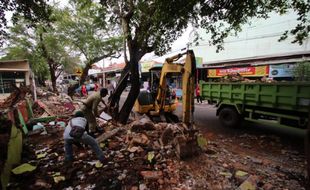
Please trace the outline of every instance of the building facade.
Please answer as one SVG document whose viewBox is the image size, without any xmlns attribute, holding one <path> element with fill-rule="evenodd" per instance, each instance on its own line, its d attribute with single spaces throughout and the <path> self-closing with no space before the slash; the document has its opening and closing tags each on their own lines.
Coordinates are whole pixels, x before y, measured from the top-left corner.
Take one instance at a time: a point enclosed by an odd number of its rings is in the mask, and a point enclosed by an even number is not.
<svg viewBox="0 0 310 190">
<path fill-rule="evenodd" d="M 29 64 L 27 60 L 14 60 L 10 61 L 0 61 L 0 97 L 3 98 L 7 97 L 12 91 L 12 84 L 16 85 L 17 87 L 30 85 L 30 74 L 31 72 Z"/>
</svg>

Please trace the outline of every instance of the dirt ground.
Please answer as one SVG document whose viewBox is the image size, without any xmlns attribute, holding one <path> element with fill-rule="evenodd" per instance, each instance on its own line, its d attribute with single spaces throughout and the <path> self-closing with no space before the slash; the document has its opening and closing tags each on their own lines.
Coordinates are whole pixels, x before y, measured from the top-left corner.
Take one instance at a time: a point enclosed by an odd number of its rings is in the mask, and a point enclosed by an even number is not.
<svg viewBox="0 0 310 190">
<path fill-rule="evenodd" d="M 75 160 L 73 165 L 64 165 L 64 153 L 62 137 L 63 128 L 56 128 L 48 131 L 48 135 L 35 135 L 29 138 L 24 150 L 23 162 L 38 166 L 35 172 L 30 172 L 20 175 L 13 175 L 9 189 L 117 189 L 173 189 L 177 190 L 198 189 L 257 189 L 305 189 L 305 157 L 303 152 L 281 143 L 281 138 L 274 135 L 252 135 L 245 133 L 241 135 L 227 136 L 202 130 L 203 136 L 208 140 L 206 148 L 198 155 L 186 160 L 180 161 L 175 155 L 173 147 L 160 148 L 150 144 L 140 144 L 141 151 L 135 151 L 128 149 L 127 134 L 120 134 L 101 144 L 106 157 L 107 161 L 102 167 L 96 167 L 96 156 L 88 149 L 75 147 Z M 144 131 L 143 133 L 152 141 L 159 137 L 157 132 Z M 154 152 L 154 159 L 149 163 L 148 152 Z M 42 152 L 45 156 L 38 158 Z"/>
</svg>

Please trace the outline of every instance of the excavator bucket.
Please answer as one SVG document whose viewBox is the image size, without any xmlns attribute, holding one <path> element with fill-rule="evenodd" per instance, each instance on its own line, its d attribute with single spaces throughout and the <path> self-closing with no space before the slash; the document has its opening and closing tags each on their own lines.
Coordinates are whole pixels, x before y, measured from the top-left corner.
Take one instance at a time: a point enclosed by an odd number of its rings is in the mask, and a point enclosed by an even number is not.
<svg viewBox="0 0 310 190">
<path fill-rule="evenodd" d="M 182 160 L 187 159 L 185 158 L 190 158 L 197 155 L 201 152 L 201 149 L 198 143 L 198 130 L 197 130 L 193 128 L 188 128 L 186 125 L 182 124 L 174 124 L 176 125 L 171 125 L 166 128 L 162 134 L 160 141 L 161 141 L 162 145 L 173 144 L 176 148 L 176 154 L 179 159 Z"/>
</svg>

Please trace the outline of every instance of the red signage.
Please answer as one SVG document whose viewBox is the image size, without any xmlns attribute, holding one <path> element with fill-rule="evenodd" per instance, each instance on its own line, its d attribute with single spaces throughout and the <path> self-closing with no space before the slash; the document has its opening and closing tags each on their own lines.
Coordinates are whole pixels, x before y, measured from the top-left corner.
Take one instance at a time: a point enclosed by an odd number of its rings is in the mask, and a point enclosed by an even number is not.
<svg viewBox="0 0 310 190">
<path fill-rule="evenodd" d="M 212 69 L 208 69 L 208 77 L 222 77 L 227 75 L 230 74 L 238 73 L 243 76 L 264 76 L 268 75 L 269 69 L 269 67 L 267 66 L 259 66 L 255 67 L 249 66 L 251 67 L 240 67 L 230 68 Z"/>
</svg>

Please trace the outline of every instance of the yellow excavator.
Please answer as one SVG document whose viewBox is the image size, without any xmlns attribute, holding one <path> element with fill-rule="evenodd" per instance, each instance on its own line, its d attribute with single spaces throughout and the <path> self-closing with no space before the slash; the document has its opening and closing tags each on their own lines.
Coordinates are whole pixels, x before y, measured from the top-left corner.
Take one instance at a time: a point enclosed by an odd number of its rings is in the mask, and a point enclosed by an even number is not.
<svg viewBox="0 0 310 190">
<path fill-rule="evenodd" d="M 150 72 L 150 87 L 151 91 L 141 91 L 138 98 L 135 103 L 134 107 L 135 111 L 141 114 L 146 114 L 153 118 L 158 115 L 163 121 L 163 119 L 169 122 L 178 122 L 178 118 L 171 113 L 176 110 L 176 99 L 171 98 L 171 93 L 168 85 L 167 84 L 167 79 L 173 74 L 181 75 L 182 81 L 182 122 L 186 124 L 190 124 L 193 122 L 194 102 L 194 96 L 196 76 L 196 65 L 194 52 L 191 50 L 187 50 L 187 51 L 168 58 L 165 61 L 160 72 L 160 76 L 159 80 L 151 69 Z M 178 63 L 176 62 L 185 55 L 185 63 Z"/>
<path fill-rule="evenodd" d="M 167 81 L 172 74 L 177 74 L 181 76 L 182 80 L 182 122 L 172 126 L 167 126 L 163 132 L 160 139 L 163 145 L 169 142 L 172 142 L 176 148 L 176 155 L 181 159 L 194 156 L 198 154 L 200 150 L 198 143 L 198 132 L 195 128 L 193 120 L 194 106 L 194 96 L 196 77 L 196 65 L 194 52 L 191 50 L 187 50 L 186 52 L 167 58 L 160 71 L 160 76 L 159 78 L 153 75 L 153 69 L 150 70 L 151 82 L 150 86 L 152 91 L 141 91 L 137 100 L 135 103 L 135 111 L 142 114 L 147 114 L 152 119 L 160 117 L 160 121 L 174 122 L 178 122 L 178 117 L 171 113 L 175 111 L 177 106 L 175 101 L 170 97 L 169 88 Z M 185 55 L 185 63 L 178 63 L 176 62 Z"/>
</svg>

